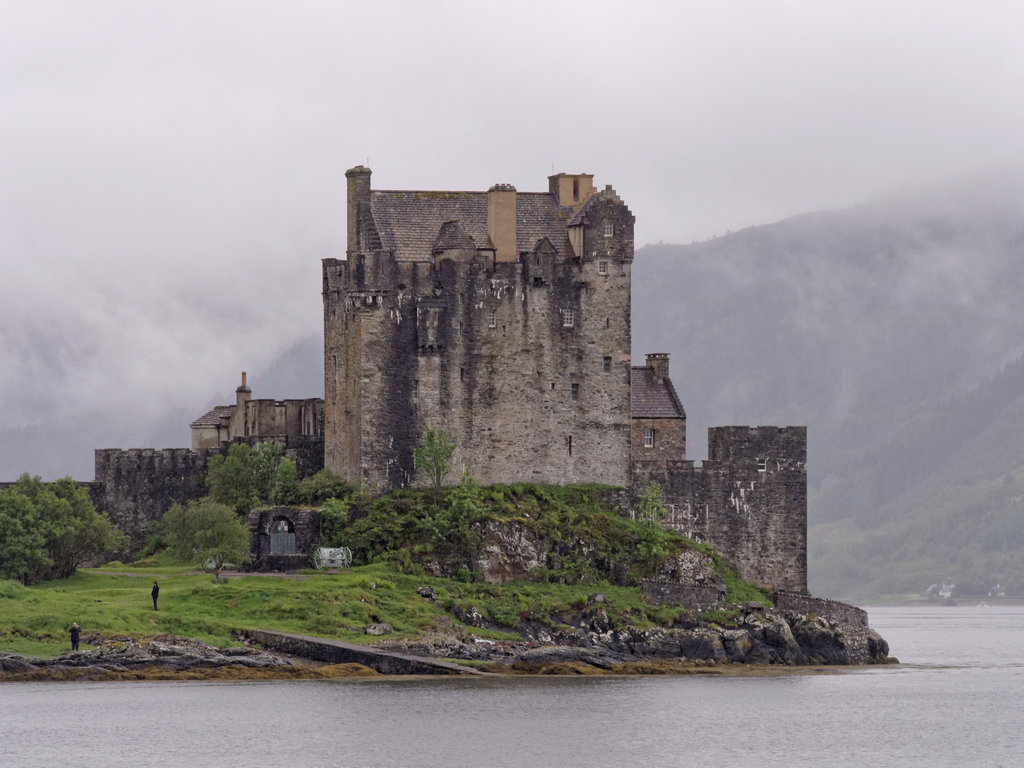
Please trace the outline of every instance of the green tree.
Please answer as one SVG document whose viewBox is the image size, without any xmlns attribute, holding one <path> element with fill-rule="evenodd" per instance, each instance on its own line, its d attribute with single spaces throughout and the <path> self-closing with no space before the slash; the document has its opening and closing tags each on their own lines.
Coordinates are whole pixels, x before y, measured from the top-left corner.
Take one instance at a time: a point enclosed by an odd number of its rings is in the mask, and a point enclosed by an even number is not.
<svg viewBox="0 0 1024 768">
<path fill-rule="evenodd" d="M 641 490 L 636 510 L 638 521 L 654 526 L 661 522 L 667 513 L 660 486 L 655 482 L 651 482 Z"/>
<path fill-rule="evenodd" d="M 295 462 L 287 458 L 282 458 L 277 466 L 273 486 L 270 495 L 271 502 L 280 505 L 293 505 L 299 503 L 300 497 L 297 466 Z"/>
<path fill-rule="evenodd" d="M 316 473 L 299 481 L 299 498 L 298 503 L 311 506 L 318 506 L 330 499 L 345 499 L 351 497 L 354 491 L 354 487 L 327 469 L 323 469 Z"/>
<path fill-rule="evenodd" d="M 4 542 L 0 546 L 0 571 L 19 571 L 16 577 L 25 582 L 70 577 L 86 559 L 128 546 L 128 539 L 111 524 L 106 514 L 96 512 L 86 490 L 69 477 L 53 483 L 44 483 L 38 478 L 24 474 L 14 485 L 0 493 L 0 530 L 4 531 Z"/>
<path fill-rule="evenodd" d="M 429 521 L 433 543 L 439 552 L 464 559 L 470 559 L 476 554 L 481 542 L 481 534 L 478 523 L 487 516 L 487 508 L 480 486 L 467 470 L 463 475 L 461 483 L 448 493 L 443 504 Z"/>
<path fill-rule="evenodd" d="M 232 506 L 239 514 L 247 514 L 254 507 L 270 502 L 279 465 L 283 458 L 283 450 L 279 443 L 267 442 L 259 444 L 255 449 L 241 442 L 230 446 L 226 455 L 217 455 L 210 458 L 207 465 L 206 484 L 214 501 Z"/>
<path fill-rule="evenodd" d="M 46 540 L 32 501 L 14 487 L 0 492 L 0 577 L 8 579 L 17 579 L 28 585 L 39 571 L 51 563 L 45 544 Z"/>
<path fill-rule="evenodd" d="M 105 513 L 96 512 L 85 489 L 68 477 L 57 481 L 50 486 L 51 494 L 43 494 L 37 501 L 40 515 L 49 521 L 47 547 L 53 564 L 50 572 L 42 574 L 44 579 L 70 577 L 83 562 L 100 554 L 129 547 L 128 537 L 114 527 Z"/>
<path fill-rule="evenodd" d="M 166 544 L 168 554 L 173 558 L 185 563 L 195 563 L 205 570 L 212 571 L 218 580 L 225 564 L 241 564 L 249 562 L 249 536 L 247 527 L 231 507 L 207 497 L 199 501 L 190 502 L 185 508 L 176 503 L 164 514 L 159 525 L 159 532 Z"/>
<path fill-rule="evenodd" d="M 346 545 L 345 535 L 349 520 L 350 502 L 346 499 L 332 498 L 325 501 L 322 508 L 322 537 L 323 546 L 330 547 L 337 547 Z"/>
<path fill-rule="evenodd" d="M 450 441 L 442 431 L 428 427 L 419 446 L 414 449 L 413 456 L 415 467 L 426 472 L 435 488 L 440 488 L 446 475 L 450 472 L 451 464 L 451 458 L 457 445 Z"/>
<path fill-rule="evenodd" d="M 254 486 L 261 502 L 269 501 L 272 496 L 279 466 L 284 459 L 284 452 L 281 444 L 274 442 L 262 442 L 251 453 L 251 469 Z"/>
</svg>

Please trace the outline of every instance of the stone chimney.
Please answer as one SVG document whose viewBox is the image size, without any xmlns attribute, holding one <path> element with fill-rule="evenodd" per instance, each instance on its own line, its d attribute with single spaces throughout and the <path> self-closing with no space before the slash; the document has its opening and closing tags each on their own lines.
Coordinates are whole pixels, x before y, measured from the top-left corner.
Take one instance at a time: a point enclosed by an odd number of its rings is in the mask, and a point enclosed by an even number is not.
<svg viewBox="0 0 1024 768">
<path fill-rule="evenodd" d="M 360 206 L 363 202 L 369 207 L 370 199 L 370 182 L 372 170 L 364 166 L 358 165 L 346 171 L 347 185 L 347 249 L 349 256 L 359 251 L 359 216 Z"/>
<path fill-rule="evenodd" d="M 245 403 L 251 400 L 251 390 L 246 383 L 246 373 L 244 370 L 241 374 L 241 385 L 236 390 L 236 403 L 238 410 L 244 410 Z"/>
<path fill-rule="evenodd" d="M 574 213 L 578 211 L 590 196 L 596 191 L 593 182 L 593 174 L 573 174 L 559 173 L 549 177 L 549 191 L 555 198 L 557 205 L 564 207 L 572 207 Z"/>
<path fill-rule="evenodd" d="M 495 262 L 514 262 L 518 260 L 518 254 L 516 236 L 516 217 L 517 213 L 516 198 L 516 188 L 510 184 L 496 184 L 488 190 L 488 234 L 495 246 Z"/>
<path fill-rule="evenodd" d="M 669 353 L 648 353 L 646 356 L 646 367 L 652 370 L 659 381 L 667 379 L 669 375 Z"/>
</svg>

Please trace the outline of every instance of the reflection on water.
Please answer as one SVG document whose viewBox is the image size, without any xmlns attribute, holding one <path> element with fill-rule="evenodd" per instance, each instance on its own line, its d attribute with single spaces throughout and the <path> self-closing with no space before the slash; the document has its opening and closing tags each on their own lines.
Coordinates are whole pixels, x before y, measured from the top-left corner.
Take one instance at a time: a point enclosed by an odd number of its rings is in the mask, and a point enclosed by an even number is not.
<svg viewBox="0 0 1024 768">
<path fill-rule="evenodd" d="M 1024 705 L 1024 669 L 1018 645 L 1024 634 L 1024 608 L 869 608 L 872 621 L 904 665 L 822 675 L 755 677 L 417 679 L 249 683 L 57 683 L 0 685 L 0 766 L 261 766 L 550 766 L 554 765 L 635 766 L 703 765 L 711 761 L 755 761 L 765 766 L 855 766 L 1018 765 L 1018 716 Z"/>
</svg>

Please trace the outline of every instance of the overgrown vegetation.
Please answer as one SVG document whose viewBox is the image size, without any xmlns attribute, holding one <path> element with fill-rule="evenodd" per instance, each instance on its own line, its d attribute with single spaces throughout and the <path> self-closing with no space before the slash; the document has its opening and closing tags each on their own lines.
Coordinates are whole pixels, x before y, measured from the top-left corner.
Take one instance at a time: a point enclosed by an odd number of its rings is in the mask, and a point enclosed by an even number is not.
<svg viewBox="0 0 1024 768">
<path fill-rule="evenodd" d="M 0 578 L 16 579 L 26 584 L 51 579 L 68 577 L 84 562 L 94 556 L 127 546 L 127 538 L 113 527 L 106 515 L 96 512 L 86 490 L 67 477 L 54 483 L 44 483 L 38 478 L 24 474 L 10 487 L 0 491 Z"/>
<path fill-rule="evenodd" d="M 400 490 L 372 499 L 355 496 L 325 504 L 323 531 L 325 546 L 348 546 L 359 564 L 387 561 L 405 573 L 422 573 L 424 564 L 437 565 L 443 574 L 467 582 L 475 580 L 475 570 L 482 542 L 501 528 L 522 532 L 530 538 L 550 544 L 547 567 L 534 569 L 532 580 L 564 584 L 597 583 L 637 584 L 641 579 L 654 577 L 664 564 L 695 543 L 659 524 L 664 508 L 656 485 L 645 497 L 638 521 L 607 510 L 602 497 L 611 489 L 604 486 L 551 486 L 527 484 L 480 486 L 467 473 L 459 485 L 449 489 Z"/>
</svg>

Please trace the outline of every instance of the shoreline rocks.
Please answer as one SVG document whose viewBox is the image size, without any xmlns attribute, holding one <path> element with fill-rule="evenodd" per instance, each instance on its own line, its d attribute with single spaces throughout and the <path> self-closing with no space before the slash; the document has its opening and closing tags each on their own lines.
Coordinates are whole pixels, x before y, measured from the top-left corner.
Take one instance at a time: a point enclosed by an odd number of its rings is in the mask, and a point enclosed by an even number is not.
<svg viewBox="0 0 1024 768">
<path fill-rule="evenodd" d="M 520 627 L 523 641 L 485 642 L 450 620 L 440 623 L 436 630 L 417 640 L 387 640 L 374 644 L 378 649 L 440 658 L 486 662 L 523 671 L 551 664 L 582 663 L 602 670 L 639 661 L 663 661 L 723 664 L 795 666 L 887 664 L 899 662 L 888 656 L 888 643 L 873 630 L 820 616 L 767 608 L 758 603 L 726 611 L 734 619 L 720 623 L 693 620 L 681 626 L 640 628 L 633 626 L 614 627 L 603 607 L 596 605 L 567 616 L 553 616 L 555 625 L 531 621 Z"/>
<path fill-rule="evenodd" d="M 299 670 L 305 666 L 280 655 L 248 647 L 216 648 L 195 640 L 169 635 L 161 635 L 148 641 L 138 641 L 123 637 L 106 639 L 95 636 L 84 639 L 98 648 L 68 652 L 51 659 L 41 659 L 0 652 L 0 680 L 104 680 L 179 677 L 184 673 L 202 673 L 232 671 L 240 677 L 259 676 L 260 672 Z"/>
</svg>

